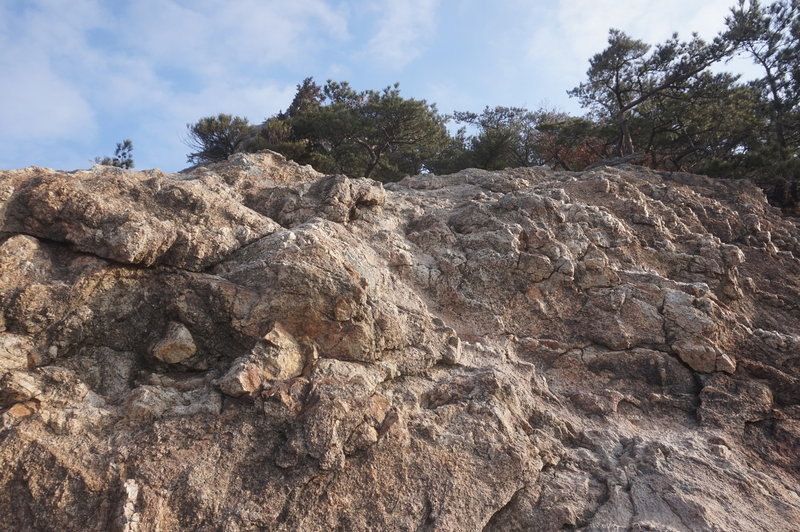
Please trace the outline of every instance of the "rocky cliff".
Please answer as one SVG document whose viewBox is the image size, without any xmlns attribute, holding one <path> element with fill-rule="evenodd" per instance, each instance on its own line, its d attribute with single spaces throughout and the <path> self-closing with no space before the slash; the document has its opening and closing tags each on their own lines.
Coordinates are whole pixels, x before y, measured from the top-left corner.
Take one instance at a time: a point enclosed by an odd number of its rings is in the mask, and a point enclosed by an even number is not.
<svg viewBox="0 0 800 532">
<path fill-rule="evenodd" d="M 800 231 L 749 184 L 625 166 L 572 173 L 533 168 L 492 172 L 470 170 L 449 176 L 420 175 L 384 187 L 370 180 L 325 176 L 269 153 L 243 155 L 178 176 L 101 167 L 69 173 L 37 168 L 0 172 L 0 528 L 7 530 L 382 530 L 798 530 L 800 514 Z"/>
</svg>

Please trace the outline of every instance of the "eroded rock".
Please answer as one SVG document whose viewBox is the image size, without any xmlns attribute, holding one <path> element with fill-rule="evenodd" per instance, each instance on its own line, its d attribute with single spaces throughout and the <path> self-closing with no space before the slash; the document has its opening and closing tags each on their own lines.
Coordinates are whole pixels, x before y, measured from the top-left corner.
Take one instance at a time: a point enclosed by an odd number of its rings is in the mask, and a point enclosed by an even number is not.
<svg viewBox="0 0 800 532">
<path fill-rule="evenodd" d="M 796 223 L 778 216 L 752 184 L 615 165 L 578 173 L 529 168 L 492 172 L 470 169 L 451 176 L 419 175 L 385 186 L 369 180 L 323 175 L 268 152 L 242 155 L 175 175 L 104 168 L 72 173 L 33 168 L 0 174 L 0 528 L 78 530 L 562 530 L 792 530 L 800 520 L 800 335 L 800 236 Z"/>
<path fill-rule="evenodd" d="M 176 364 L 184 362 L 194 356 L 198 351 L 190 331 L 183 324 L 176 322 L 170 322 L 163 336 L 152 348 L 151 352 L 153 357 L 168 364 Z"/>
<path fill-rule="evenodd" d="M 277 322 L 271 329 L 253 348 L 249 354 L 236 360 L 225 375 L 218 382 L 221 391 L 226 394 L 235 397 L 253 393 L 260 389 L 265 381 L 284 380 L 300 376 L 313 357 L 306 354 L 306 350 Z"/>
</svg>

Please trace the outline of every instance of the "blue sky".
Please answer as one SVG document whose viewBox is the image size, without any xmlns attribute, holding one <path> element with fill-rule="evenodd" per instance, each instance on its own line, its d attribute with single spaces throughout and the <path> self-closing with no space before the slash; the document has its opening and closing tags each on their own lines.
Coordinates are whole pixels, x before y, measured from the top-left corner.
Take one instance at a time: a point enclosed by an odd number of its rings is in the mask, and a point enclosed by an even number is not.
<svg viewBox="0 0 800 532">
<path fill-rule="evenodd" d="M 115 144 L 125 138 L 133 139 L 136 167 L 176 171 L 186 166 L 185 124 L 222 112 L 244 116 L 256 123 L 288 106 L 298 83 L 304 78 L 347 80 L 357 89 L 378 89 L 399 81 L 403 95 L 435 102 L 441 111 L 480 110 L 488 104 L 536 108 L 543 105 L 581 114 L 578 104 L 565 93 L 583 80 L 590 56 L 604 48 L 609 27 L 617 27 L 651 44 L 664 40 L 675 30 L 685 37 L 694 31 L 709 39 L 723 28 L 724 17 L 735 0 L 672 0 L 656 6 L 651 0 L 492 0 L 288 0 L 0 0 L 0 170 L 34 165 L 67 170 L 90 167 L 93 156 L 113 154 Z M 751 76 L 757 71 L 741 59 L 725 68 Z"/>
</svg>

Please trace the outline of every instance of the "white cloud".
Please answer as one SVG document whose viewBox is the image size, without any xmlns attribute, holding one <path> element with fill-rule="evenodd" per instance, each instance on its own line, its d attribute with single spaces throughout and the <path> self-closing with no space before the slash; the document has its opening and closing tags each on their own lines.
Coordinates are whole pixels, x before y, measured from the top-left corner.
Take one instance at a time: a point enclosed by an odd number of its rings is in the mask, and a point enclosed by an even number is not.
<svg viewBox="0 0 800 532">
<path fill-rule="evenodd" d="M 85 50 L 85 31 L 107 24 L 107 14 L 98 0 L 33 0 L 20 3 L 22 7 L 13 12 L 9 9 L 6 15 L 13 22 L 6 37 L 17 42 L 24 42 L 32 48 L 49 50 L 56 54 L 71 55 Z"/>
<path fill-rule="evenodd" d="M 8 9 L 0 14 L 5 24 L 0 25 L 0 69 L 3 73 L 3 80 L 0 84 L 0 101 L 4 102 L 0 109 L 0 138 L 5 142 L 24 142 L 53 140 L 73 134 L 77 130 L 91 134 L 96 128 L 94 112 L 79 86 L 64 73 L 74 64 L 69 59 L 74 51 L 85 49 L 81 34 L 95 24 L 99 13 L 96 2 L 84 1 L 69 3 L 75 9 L 59 19 L 50 9 L 63 7 L 67 3 L 52 0 L 32 3 L 20 12 L 15 13 Z"/>
<path fill-rule="evenodd" d="M 46 61 L 40 59 L 31 62 L 10 64 L 0 60 L 0 70 L 9 82 L 0 83 L 0 101 L 5 102 L 0 108 L 0 138 L 6 142 L 11 141 L 27 142 L 60 138 L 74 134 L 78 131 L 92 133 L 95 129 L 95 117 L 90 105 L 82 96 L 77 87 L 53 74 Z"/>
<path fill-rule="evenodd" d="M 401 69 L 416 58 L 422 53 L 431 33 L 435 28 L 436 13 L 438 6 L 438 0 L 415 0 L 399 1 L 390 0 L 373 4 L 372 8 L 381 14 L 376 24 L 376 30 L 362 51 L 362 55 L 367 58 L 373 63 L 396 69 Z"/>
<path fill-rule="evenodd" d="M 669 38 L 677 29 L 681 29 L 680 36 L 688 40 L 692 32 L 696 32 L 709 41 L 724 27 L 724 19 L 734 0 L 712 0 L 701 2 L 694 0 L 677 0 L 670 2 L 654 3 L 649 0 L 630 0 L 622 3 L 617 0 L 560 0 L 558 14 L 559 35 L 573 56 L 587 59 L 605 47 L 609 28 L 621 29 L 633 37 L 654 45 Z"/>
<path fill-rule="evenodd" d="M 146 159 L 148 151 L 164 154 L 163 145 L 178 151 L 169 159 L 182 159 L 186 150 L 178 140 L 187 123 L 216 112 L 236 113 L 257 121 L 289 104 L 295 85 L 271 80 L 269 68 L 277 66 L 288 70 L 309 62 L 328 43 L 348 39 L 347 19 L 323 0 L 139 0 L 126 4 L 100 0 L 33 0 L 12 5 L 0 1 L 0 99 L 0 139 L 4 164 L 14 156 L 28 164 L 27 157 L 41 161 L 41 146 L 58 142 L 61 161 L 89 160 L 95 151 L 110 150 L 118 139 L 97 139 L 97 134 L 132 136 L 139 157 Z M 66 146 L 91 152 L 77 156 L 68 155 Z M 177 167 L 181 164 L 153 160 L 152 164 Z"/>
<path fill-rule="evenodd" d="M 562 91 L 571 88 L 583 80 L 590 57 L 607 47 L 608 29 L 614 28 L 620 29 L 635 38 L 650 44 L 662 42 L 678 31 L 681 39 L 690 39 L 692 31 L 709 41 L 724 28 L 724 19 L 735 0 L 711 0 L 700 2 L 693 0 L 677 0 L 660 4 L 647 0 L 559 0 L 556 4 L 552 17 L 547 23 L 537 23 L 523 46 L 527 51 L 525 60 L 529 68 L 536 70 L 552 86 L 562 87 Z M 577 103 L 573 100 L 567 105 L 577 111 Z M 558 103 L 567 102 L 560 93 L 555 95 L 563 99 Z M 529 13 L 537 8 L 531 7 Z"/>
<path fill-rule="evenodd" d="M 183 125 L 189 122 L 193 122 L 204 116 L 213 115 L 222 112 L 246 117 L 255 123 L 259 123 L 267 116 L 279 111 L 290 103 L 295 91 L 295 86 L 265 83 L 259 85 L 239 84 L 225 82 L 208 86 L 198 93 L 184 96 L 178 100 L 172 102 L 168 112 L 168 117 L 175 117 Z"/>
<path fill-rule="evenodd" d="M 176 0 L 141 0 L 132 4 L 125 14 L 126 19 L 119 29 L 131 52 L 145 55 L 157 64 L 180 67 L 196 75 L 214 78 L 245 68 L 255 71 L 271 64 L 290 65 L 307 58 L 328 39 L 341 40 L 347 38 L 347 20 L 321 0 L 270 1 L 248 0 L 229 1 L 207 0 L 200 2 L 180 2 Z"/>
<path fill-rule="evenodd" d="M 430 103 L 436 103 L 439 111 L 445 114 L 455 111 L 460 111 L 478 109 L 485 105 L 485 101 L 477 97 L 464 87 L 459 84 L 446 80 L 432 80 L 424 86 L 425 99 Z"/>
</svg>

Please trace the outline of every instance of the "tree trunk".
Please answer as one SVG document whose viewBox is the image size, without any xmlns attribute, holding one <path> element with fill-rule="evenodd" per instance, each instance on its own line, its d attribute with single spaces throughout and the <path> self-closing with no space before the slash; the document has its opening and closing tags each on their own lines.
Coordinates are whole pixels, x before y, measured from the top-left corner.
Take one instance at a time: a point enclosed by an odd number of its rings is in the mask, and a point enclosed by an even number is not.
<svg viewBox="0 0 800 532">
<path fill-rule="evenodd" d="M 370 161 L 364 173 L 364 177 L 371 178 L 371 175 L 377 166 L 384 149 L 378 146 L 372 145 L 362 139 L 356 137 L 352 139 L 358 144 L 364 147 L 367 151 L 370 157 Z"/>
<path fill-rule="evenodd" d="M 623 112 L 619 115 L 618 120 L 621 139 L 620 140 L 619 155 L 622 156 L 629 155 L 635 152 L 628 122 Z"/>
<path fill-rule="evenodd" d="M 378 151 L 370 150 L 369 152 L 371 160 L 365 172 L 364 177 L 371 178 L 372 173 L 378 165 L 382 152 Z"/>
<path fill-rule="evenodd" d="M 774 114 L 774 124 L 780 159 L 784 161 L 788 159 L 784 126 L 783 122 L 785 113 L 784 112 L 780 94 L 776 81 L 773 75 L 768 72 L 768 81 L 772 97 L 772 106 Z"/>
</svg>

